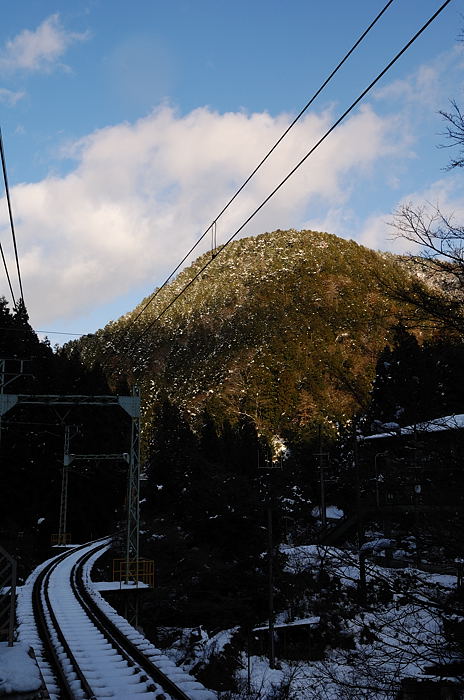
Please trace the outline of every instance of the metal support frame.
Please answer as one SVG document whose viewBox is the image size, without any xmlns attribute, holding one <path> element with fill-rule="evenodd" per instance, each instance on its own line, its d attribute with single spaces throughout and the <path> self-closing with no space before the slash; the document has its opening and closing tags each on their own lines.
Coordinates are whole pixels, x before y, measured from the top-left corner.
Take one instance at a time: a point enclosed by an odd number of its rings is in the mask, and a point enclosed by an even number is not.
<svg viewBox="0 0 464 700">
<path fill-rule="evenodd" d="M 4 388 L 20 377 L 29 376 L 33 376 L 32 374 L 24 372 L 24 366 L 26 362 L 30 362 L 30 360 L 19 358 L 0 358 L 0 395 L 4 395 Z M 7 371 L 7 364 L 15 363 L 17 368 L 13 371 Z M 2 413 L 0 413 L 0 441 L 1 439 L 1 431 L 2 427 L 1 425 Z"/>
<path fill-rule="evenodd" d="M 88 453 L 84 454 L 74 454 L 72 453 L 68 455 L 69 460 L 68 464 L 71 465 L 75 461 L 95 461 L 100 460 L 123 460 L 129 463 L 129 453 L 98 453 L 92 454 Z"/>
<path fill-rule="evenodd" d="M 114 396 L 102 395 L 98 396 L 78 395 L 28 395 L 0 393 L 0 417 L 17 405 L 84 406 L 90 405 L 97 406 L 119 406 L 131 417 L 131 440 L 129 456 L 128 488 L 127 497 L 127 529 L 126 552 L 126 569 L 129 573 L 130 562 L 139 560 L 139 526 L 140 522 L 139 511 L 140 481 L 140 396 L 138 388 L 134 388 L 132 396 Z M 65 454 L 63 475 L 73 459 L 80 458 L 89 458 L 89 455 L 69 455 L 69 437 L 67 447 L 65 442 Z M 67 505 L 67 479 L 65 485 L 64 505 Z M 60 526 L 62 525 L 60 516 Z"/>
<path fill-rule="evenodd" d="M 129 467 L 127 501 L 128 524 L 126 546 L 127 578 L 129 575 L 129 565 L 130 561 L 138 559 L 139 548 L 140 500 L 140 414 L 136 415 L 132 415 L 131 434 L 131 446 L 129 458 Z M 138 389 L 134 389 L 134 394 L 140 401 Z"/>
<path fill-rule="evenodd" d="M 0 394 L 0 415 L 3 415 L 12 408 L 17 405 L 46 405 L 55 406 L 59 405 L 68 406 L 83 406 L 87 405 L 102 406 L 118 405 L 127 413 L 132 417 L 139 416 L 140 412 L 140 400 L 138 390 L 134 390 L 133 396 L 123 396 L 101 395 L 94 396 L 84 395 L 52 395 Z"/>
<path fill-rule="evenodd" d="M 60 509 L 58 533 L 58 544 L 60 545 L 65 544 L 65 535 L 67 532 L 67 513 L 68 491 L 69 467 L 64 466 L 62 472 L 62 481 L 60 501 Z"/>
<path fill-rule="evenodd" d="M 24 373 L 24 364 L 31 361 L 27 359 L 15 358 L 0 358 L 0 393 L 4 393 L 4 388 L 20 377 L 33 376 L 31 373 Z M 18 367 L 15 371 L 7 371 L 7 363 L 16 363 Z"/>
<path fill-rule="evenodd" d="M 131 428 L 131 446 L 129 458 L 129 466 L 127 500 L 127 526 L 125 580 L 127 584 L 131 578 L 131 570 L 138 570 L 139 562 L 139 540 L 140 518 L 140 415 L 133 414 Z M 125 615 L 131 625 L 138 626 L 139 599 L 138 592 L 138 579 L 135 580 L 136 587 L 133 593 L 126 594 L 125 603 Z M 134 388 L 134 398 L 140 401 L 138 388 Z"/>
<path fill-rule="evenodd" d="M 58 529 L 58 544 L 66 544 L 65 540 L 65 536 L 67 532 L 67 516 L 68 494 L 69 468 L 69 451 L 70 439 L 75 435 L 77 431 L 71 435 L 71 429 L 75 426 L 66 425 L 65 428 L 62 477 L 62 483 L 60 501 L 59 528 Z"/>
<path fill-rule="evenodd" d="M 17 566 L 16 560 L 12 557 L 0 546 L 0 634 L 7 637 L 8 646 L 13 646 L 15 612 L 16 590 Z"/>
<path fill-rule="evenodd" d="M 70 431 L 71 426 L 65 426 L 65 443 L 63 465 L 62 490 L 61 491 L 60 510 L 58 539 L 57 544 L 66 544 L 67 524 L 68 488 L 69 474 L 71 466 L 75 461 L 80 461 L 123 460 L 129 463 L 129 453 L 73 454 L 69 452 L 69 444 L 71 436 Z"/>
</svg>

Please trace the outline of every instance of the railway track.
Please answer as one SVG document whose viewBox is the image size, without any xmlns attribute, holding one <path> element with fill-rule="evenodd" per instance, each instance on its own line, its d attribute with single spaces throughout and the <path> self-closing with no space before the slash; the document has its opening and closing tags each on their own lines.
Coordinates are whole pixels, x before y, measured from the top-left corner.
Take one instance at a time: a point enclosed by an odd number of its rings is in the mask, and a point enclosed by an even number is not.
<svg viewBox="0 0 464 700">
<path fill-rule="evenodd" d="M 93 563 L 110 544 L 107 539 L 75 548 L 46 562 L 33 573 L 21 591 L 18 610 L 20 640 L 30 644 L 33 648 L 51 699 L 96 700 L 109 697 L 121 700 L 148 698 L 152 700 L 213 700 L 216 696 L 176 666 L 109 606 L 90 583 L 90 571 Z"/>
</svg>

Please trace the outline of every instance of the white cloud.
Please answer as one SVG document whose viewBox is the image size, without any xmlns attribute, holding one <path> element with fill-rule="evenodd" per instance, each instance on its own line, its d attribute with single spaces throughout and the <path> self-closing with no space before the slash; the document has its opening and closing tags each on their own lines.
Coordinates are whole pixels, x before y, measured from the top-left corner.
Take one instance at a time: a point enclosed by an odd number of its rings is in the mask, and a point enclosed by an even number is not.
<svg viewBox="0 0 464 700">
<path fill-rule="evenodd" d="M 12 39 L 8 40 L 0 53 L 0 71 L 4 73 L 20 70 L 27 71 L 38 71 L 49 72 L 58 65 L 67 68 L 58 62 L 70 45 L 76 42 L 85 40 L 90 37 L 88 33 L 74 33 L 67 30 L 61 25 L 59 14 L 53 14 L 42 22 L 35 30 L 24 29 Z"/>
<path fill-rule="evenodd" d="M 357 242 L 375 250 L 389 251 L 394 252 L 399 254 L 408 252 L 412 245 L 404 243 L 404 245 L 396 239 L 394 230 L 391 225 L 394 217 L 390 211 L 389 213 L 380 213 L 369 216 L 364 222 L 356 238 Z"/>
<path fill-rule="evenodd" d="M 398 253 L 408 253 L 419 254 L 419 249 L 409 242 L 399 237 L 393 225 L 394 221 L 394 212 L 398 210 L 404 205 L 410 205 L 415 209 L 423 209 L 426 218 L 428 211 L 430 215 L 439 210 L 450 220 L 458 225 L 464 221 L 464 200 L 462 196 L 462 176 L 460 172 L 455 172 L 446 178 L 439 179 L 421 191 L 409 193 L 399 200 L 393 212 L 380 213 L 369 217 L 364 223 L 357 237 L 358 242 L 375 249 L 392 251 Z"/>
<path fill-rule="evenodd" d="M 5 88 L 0 88 L 0 102 L 13 106 L 20 100 L 24 97 L 25 93 L 20 91 L 15 92 Z"/>
<path fill-rule="evenodd" d="M 311 217 L 303 223 L 302 228 L 315 231 L 320 231 L 324 232 L 335 233 L 339 236 L 347 238 L 353 237 L 353 233 L 356 223 L 356 216 L 350 207 L 345 206 L 330 207 L 324 212 L 323 216 L 317 217 Z"/>
<path fill-rule="evenodd" d="M 421 66 L 405 78 L 394 81 L 375 91 L 375 97 L 380 100 L 397 101 L 401 103 L 403 107 L 407 107 L 414 110 L 425 109 L 432 113 L 443 108 L 443 104 L 448 101 L 450 84 L 456 77 L 456 71 L 462 72 L 464 48 L 460 43 L 451 49 L 440 54 L 433 60 Z"/>
<path fill-rule="evenodd" d="M 127 292 L 139 284 L 155 284 L 171 270 L 290 122 L 286 114 L 274 118 L 265 113 L 251 114 L 237 113 L 217 114 L 204 107 L 180 117 L 167 105 L 133 124 L 126 123 L 96 131 L 68 148 L 65 155 L 76 158 L 75 169 L 64 177 L 49 177 L 40 182 L 15 186 L 12 193 L 26 299 L 33 323 L 42 324 L 66 316 L 76 316 Z M 352 186 L 370 174 L 379 158 L 402 154 L 402 142 L 391 121 L 380 118 L 367 106 L 333 133 L 241 235 L 301 225 L 308 217 L 308 206 L 315 203 L 342 207 Z M 303 118 L 218 224 L 218 244 L 224 242 L 323 133 L 331 122 L 331 113 L 309 114 Z M 8 235 L 4 201 L 0 210 L 0 235 L 4 241 Z"/>
</svg>

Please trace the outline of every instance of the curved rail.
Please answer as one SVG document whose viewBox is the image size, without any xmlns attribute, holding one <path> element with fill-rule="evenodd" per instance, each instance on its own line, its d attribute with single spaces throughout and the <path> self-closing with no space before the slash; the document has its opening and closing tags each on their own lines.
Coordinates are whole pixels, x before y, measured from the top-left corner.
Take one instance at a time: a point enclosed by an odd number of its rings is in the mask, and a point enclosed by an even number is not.
<svg viewBox="0 0 464 700">
<path fill-rule="evenodd" d="M 191 698 L 154 664 L 147 657 L 143 652 L 124 635 L 121 631 L 104 613 L 88 592 L 83 581 L 83 568 L 94 552 L 92 551 L 82 557 L 79 562 L 74 565 L 71 576 L 71 583 L 76 596 L 95 625 L 110 642 L 131 665 L 135 664 L 153 679 L 158 682 L 169 695 L 175 700 L 191 700 Z"/>
<path fill-rule="evenodd" d="M 64 636 L 59 626 L 49 598 L 48 587 L 51 574 L 55 569 L 70 553 L 65 553 L 55 559 L 42 569 L 37 578 L 33 587 L 32 600 L 33 609 L 39 634 L 44 646 L 45 655 L 52 669 L 60 696 L 71 698 L 75 697 L 69 677 L 69 668 L 67 673 L 59 656 L 64 652 L 75 674 L 88 698 L 94 698 L 92 691 L 80 669 Z M 53 637 L 54 632 L 61 646 L 61 651 Z"/>
<path fill-rule="evenodd" d="M 216 696 L 178 669 L 144 639 L 144 645 L 152 651 L 142 651 L 139 644 L 131 642 L 114 622 L 109 619 L 87 589 L 84 579 L 84 569 L 89 559 L 108 544 L 108 538 L 70 550 L 45 564 L 33 583 L 33 608 L 36 625 L 50 671 L 46 675 L 53 675 L 49 690 L 51 697 L 93 700 L 110 695 L 121 700 L 133 698 L 171 698 L 175 700 L 192 700 L 192 697 L 210 700 Z M 158 656 L 171 666 L 171 673 L 165 673 L 149 658 Z"/>
</svg>

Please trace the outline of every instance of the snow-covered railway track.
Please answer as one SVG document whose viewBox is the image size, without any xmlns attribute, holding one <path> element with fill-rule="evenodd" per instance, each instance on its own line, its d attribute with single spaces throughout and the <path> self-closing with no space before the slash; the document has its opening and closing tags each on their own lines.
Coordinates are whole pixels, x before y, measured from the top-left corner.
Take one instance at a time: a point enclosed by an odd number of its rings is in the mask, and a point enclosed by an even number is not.
<svg viewBox="0 0 464 700">
<path fill-rule="evenodd" d="M 29 615 L 23 600 L 20 618 L 20 637 L 34 647 L 51 699 L 66 698 L 94 700 L 110 697 L 121 700 L 139 699 L 212 700 L 213 694 L 179 669 L 127 624 L 124 631 L 102 611 L 84 580 L 89 570 L 88 562 L 94 560 L 107 544 L 105 540 L 74 549 L 44 564 L 33 578 L 31 610 Z M 127 638 L 127 634 L 135 638 L 135 644 Z"/>
<path fill-rule="evenodd" d="M 49 591 L 49 581 L 53 571 L 67 555 L 63 555 L 41 570 L 35 582 L 32 595 L 33 609 L 38 633 L 43 644 L 44 655 L 48 660 L 52 674 L 46 674 L 48 690 L 52 693 L 57 692 L 59 697 L 73 697 L 73 686 L 78 680 L 84 697 L 92 697 L 92 691 L 75 659 L 58 623 L 56 616 L 50 602 Z M 73 684 L 72 677 L 75 679 Z"/>
</svg>

